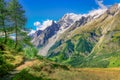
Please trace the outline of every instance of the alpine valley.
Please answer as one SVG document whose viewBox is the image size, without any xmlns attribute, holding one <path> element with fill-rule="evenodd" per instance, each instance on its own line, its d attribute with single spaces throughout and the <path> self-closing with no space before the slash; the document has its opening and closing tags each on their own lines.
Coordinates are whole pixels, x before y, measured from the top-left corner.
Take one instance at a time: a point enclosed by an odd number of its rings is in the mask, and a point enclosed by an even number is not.
<svg viewBox="0 0 120 80">
<path fill-rule="evenodd" d="M 107 1 L 99 0 L 88 0 L 92 2 L 90 4 L 86 3 L 87 0 L 54 0 L 51 3 L 51 0 L 35 0 L 37 1 L 30 0 L 27 3 L 27 0 L 0 0 L 0 80 L 120 80 L 120 5 L 118 1 L 112 0 L 105 0 Z M 67 6 L 70 9 L 74 8 L 73 12 L 79 13 L 83 13 L 85 14 L 66 13 L 71 11 L 66 11 Z M 33 25 L 34 22 L 34 28 L 30 29 L 31 24 Z M 105 3 L 107 2 L 110 4 L 115 4 L 113 5 L 109 5 Z M 47 15 L 49 18 L 45 22 L 44 19 L 47 19 Z M 80 10 L 83 6 L 84 11 Z M 92 7 L 97 8 L 91 10 Z M 41 22 L 43 18 L 43 23 L 41 25 Z M 64 16 L 60 18 L 61 15 L 65 15 Z M 51 18 L 56 20 L 49 20 Z M 87 7 L 91 7 L 88 10 Z M 105 4 L 104 6 L 103 1 Z M 82 4 L 85 3 L 86 5 Z M 48 3 L 45 2 L 48 1 Z"/>
<path fill-rule="evenodd" d="M 33 35 L 32 43 L 39 49 L 39 53 L 38 54 L 46 57 L 51 60 L 55 61 L 55 62 L 64 64 L 69 65 L 75 67 L 100 67 L 104 68 L 111 67 L 119 67 L 120 65 L 120 4 L 116 4 L 108 8 L 102 8 L 95 10 L 90 11 L 88 14 L 80 14 L 68 13 L 63 16 L 59 21 L 51 21 L 51 25 L 47 26 L 44 30 L 37 30 Z"/>
</svg>

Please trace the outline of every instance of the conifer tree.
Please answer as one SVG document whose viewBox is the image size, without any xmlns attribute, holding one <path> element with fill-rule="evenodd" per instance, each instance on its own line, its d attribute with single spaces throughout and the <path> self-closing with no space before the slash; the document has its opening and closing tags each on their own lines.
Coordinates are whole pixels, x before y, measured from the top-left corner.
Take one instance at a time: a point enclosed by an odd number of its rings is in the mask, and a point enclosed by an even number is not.
<svg viewBox="0 0 120 80">
<path fill-rule="evenodd" d="M 5 38 L 4 44 L 5 43 L 6 45 L 7 39 L 7 27 L 6 23 L 7 19 L 6 21 L 7 18 L 6 17 L 8 12 L 6 6 L 6 2 L 4 0 L 0 0 L 0 29 L 4 32 Z"/>
<path fill-rule="evenodd" d="M 21 3 L 20 5 L 18 0 L 11 0 L 8 5 L 8 9 L 10 13 L 10 19 L 13 23 L 14 30 L 15 30 L 16 37 L 15 41 L 16 40 L 15 48 L 16 48 L 18 44 L 18 40 L 19 32 L 22 31 L 20 30 L 24 28 L 26 21 L 25 12 L 21 5 Z"/>
</svg>

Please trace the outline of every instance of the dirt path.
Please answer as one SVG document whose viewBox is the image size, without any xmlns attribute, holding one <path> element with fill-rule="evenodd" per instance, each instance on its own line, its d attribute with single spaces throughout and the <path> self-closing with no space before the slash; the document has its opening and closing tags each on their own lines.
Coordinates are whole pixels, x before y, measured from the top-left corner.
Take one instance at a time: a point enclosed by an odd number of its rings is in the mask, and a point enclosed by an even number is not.
<svg viewBox="0 0 120 80">
<path fill-rule="evenodd" d="M 14 70 L 20 71 L 28 67 L 31 67 L 35 62 L 35 60 L 31 61 L 29 61 L 23 62 L 25 63 L 15 68 L 17 69 Z"/>
</svg>

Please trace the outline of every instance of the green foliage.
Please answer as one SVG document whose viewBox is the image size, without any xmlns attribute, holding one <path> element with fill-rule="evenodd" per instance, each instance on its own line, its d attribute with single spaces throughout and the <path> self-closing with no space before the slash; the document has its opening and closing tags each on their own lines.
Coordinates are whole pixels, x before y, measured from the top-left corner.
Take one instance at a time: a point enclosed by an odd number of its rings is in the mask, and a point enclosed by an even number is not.
<svg viewBox="0 0 120 80">
<path fill-rule="evenodd" d="M 17 52 L 18 52 L 17 50 L 14 49 L 15 43 L 14 40 L 8 38 L 8 40 L 7 40 L 6 44 L 3 43 L 4 42 L 4 38 L 0 38 L 0 76 L 6 75 L 10 70 L 14 69 L 15 65 L 11 64 L 12 61 L 15 61 L 15 59 L 14 59 L 15 55 L 14 54 Z M 20 47 L 18 47 L 19 49 Z M 14 56 L 13 56 L 14 55 Z"/>
<path fill-rule="evenodd" d="M 53 53 L 57 51 L 54 51 L 55 48 L 53 48 L 53 52 L 51 49 L 51 53 L 48 54 L 50 54 L 49 58 L 54 61 L 57 62 L 61 63 L 62 61 L 62 63 L 71 65 L 75 67 L 77 67 L 81 64 L 82 64 L 84 57 L 83 55 L 88 55 L 91 51 L 94 45 L 93 46 L 92 42 L 88 41 L 87 39 L 90 35 L 86 33 L 87 34 L 82 35 L 81 33 L 81 35 L 79 34 L 74 36 L 72 39 L 68 40 L 64 43 L 63 43 L 61 47 L 63 48 L 57 49 L 60 51 L 57 53 Z"/>
<path fill-rule="evenodd" d="M 6 7 L 6 3 L 5 0 L 0 0 L 0 29 L 5 35 L 4 34 L 5 38 L 4 44 L 5 43 L 7 42 L 7 37 L 8 33 L 7 35 L 7 29 L 8 25 L 7 24 L 8 20 L 7 16 L 8 18 L 8 12 Z"/>
<path fill-rule="evenodd" d="M 74 67 L 95 67 L 99 68 L 116 67 L 120 67 L 120 63 L 119 58 L 120 60 L 119 56 L 120 56 L 119 50 L 120 46 L 120 34 L 119 30 L 112 32 L 114 31 L 109 31 L 103 36 L 105 37 L 101 37 L 102 35 L 102 30 L 98 28 L 97 30 L 93 30 L 89 32 L 83 32 L 82 34 L 78 34 L 73 37 L 67 41 L 62 44 L 61 43 L 62 48 L 58 49 L 59 47 L 55 49 L 53 49 L 53 53 L 57 51 L 58 51 L 57 55 L 53 55 L 53 56 L 49 58 L 52 59 L 54 61 L 59 62 L 61 63 L 70 65 Z M 65 59 L 64 60 L 64 56 L 69 53 L 69 55 L 72 51 L 72 54 L 68 57 Z M 71 42 L 73 46 L 72 48 L 71 46 Z M 97 42 L 100 40 L 100 41 L 98 44 Z M 69 46 L 66 45 L 69 44 Z"/>
<path fill-rule="evenodd" d="M 64 54 L 60 56 L 62 57 L 61 58 L 64 60 L 68 59 L 71 54 L 72 56 L 72 54 L 74 51 L 74 44 L 70 41 L 72 40 L 69 40 L 64 43 L 67 45 L 65 45 L 63 50 L 61 50 L 61 54 Z"/>
<path fill-rule="evenodd" d="M 120 31 L 118 31 L 114 33 L 112 37 L 112 41 L 114 42 L 118 42 L 119 45 L 120 43 Z"/>
<path fill-rule="evenodd" d="M 113 53 L 105 54 L 101 54 L 97 55 L 92 53 L 92 54 L 85 58 L 80 66 L 81 67 L 95 67 L 102 68 L 115 67 L 120 67 L 120 60 L 119 62 L 120 56 L 120 52 L 115 52 Z M 95 57 L 95 55 L 96 55 L 96 56 Z"/>
<path fill-rule="evenodd" d="M 49 49 L 49 53 L 52 49 L 53 50 L 57 47 L 58 47 L 62 44 L 62 40 L 58 41 Z"/>
<path fill-rule="evenodd" d="M 21 34 L 22 40 L 20 42 L 24 44 L 22 45 L 26 45 L 33 46 L 31 42 L 31 37 L 26 34 L 28 33 L 24 32 L 21 32 Z"/>
<path fill-rule="evenodd" d="M 120 56 L 116 57 L 111 57 L 110 59 L 110 63 L 108 67 L 120 67 Z"/>
<path fill-rule="evenodd" d="M 71 54 L 72 56 L 72 54 L 74 51 L 74 44 L 70 41 L 72 40 L 69 40 L 64 43 L 66 45 L 64 45 L 62 50 L 60 52 L 56 53 L 52 52 L 54 53 L 50 52 L 52 53 L 48 53 L 50 54 L 49 57 L 51 59 L 57 62 L 61 62 L 67 60 L 68 59 Z"/>
<path fill-rule="evenodd" d="M 10 64 L 6 62 L 6 60 L 2 54 L 0 52 L 0 76 L 2 76 L 6 74 L 11 70 L 13 69 L 13 66 Z"/>
<path fill-rule="evenodd" d="M 31 59 L 35 58 L 37 54 L 38 50 L 34 47 L 26 47 L 24 50 L 24 51 L 26 58 Z"/>
<path fill-rule="evenodd" d="M 80 53 L 90 53 L 93 47 L 93 45 L 85 39 L 84 38 L 80 38 L 76 46 L 76 51 Z"/>
<path fill-rule="evenodd" d="M 23 29 L 25 25 L 26 21 L 25 12 L 22 7 L 21 4 L 19 4 L 18 0 L 12 0 L 8 1 L 4 0 L 0 0 L 0 29 L 1 33 L 0 34 L 2 33 L 2 35 L 1 35 L 4 39 L 4 43 L 5 45 L 7 41 L 9 36 L 9 32 L 10 34 L 15 33 L 16 33 L 16 41 L 15 39 L 16 43 L 15 46 L 17 50 L 17 48 L 18 44 L 19 46 L 18 39 L 19 41 L 18 36 L 20 35 L 21 29 Z"/>
<path fill-rule="evenodd" d="M 15 53 L 23 51 L 23 45 L 21 44 L 20 43 L 16 49 L 15 48 L 15 41 L 9 38 L 7 40 L 6 44 L 2 43 L 4 42 L 4 38 L 0 38 L 0 45 L 3 46 L 1 47 L 5 49 L 1 50 L 1 51 L 5 52 L 3 51 L 7 51 Z"/>
<path fill-rule="evenodd" d="M 74 44 L 70 41 L 72 40 L 68 40 L 67 42 L 66 40 L 66 46 L 64 51 L 67 52 L 72 53 L 74 50 Z"/>
<path fill-rule="evenodd" d="M 28 72 L 30 71 L 25 69 L 23 70 L 15 76 L 12 80 L 52 80 L 44 77 L 46 76 L 42 76 L 38 77 L 33 75 Z"/>
<path fill-rule="evenodd" d="M 19 4 L 18 0 L 11 0 L 8 5 L 8 11 L 10 12 L 9 16 L 10 15 L 9 17 L 11 22 L 13 23 L 11 25 L 14 27 L 16 36 L 15 41 L 16 41 L 15 48 L 17 48 L 18 44 L 18 39 L 19 41 L 18 36 L 19 34 L 20 36 L 21 29 L 23 29 L 25 25 L 26 21 L 25 12 L 22 7 L 21 4 Z"/>
<path fill-rule="evenodd" d="M 109 63 L 108 67 L 120 67 L 120 51 L 113 53 L 112 54 L 109 59 L 110 63 Z"/>
<path fill-rule="evenodd" d="M 84 59 L 84 56 L 79 54 L 74 54 L 63 64 L 67 64 L 70 65 L 74 67 L 80 67 L 80 63 L 81 65 Z"/>
<path fill-rule="evenodd" d="M 26 22 L 25 12 L 22 6 L 20 5 L 22 4 L 19 4 L 18 0 L 11 0 L 8 5 L 8 9 L 10 13 L 11 11 L 10 17 L 11 21 L 15 23 L 12 25 L 16 25 L 14 26 L 16 30 L 17 27 L 17 30 L 21 29 L 22 27 L 23 29 Z"/>
</svg>

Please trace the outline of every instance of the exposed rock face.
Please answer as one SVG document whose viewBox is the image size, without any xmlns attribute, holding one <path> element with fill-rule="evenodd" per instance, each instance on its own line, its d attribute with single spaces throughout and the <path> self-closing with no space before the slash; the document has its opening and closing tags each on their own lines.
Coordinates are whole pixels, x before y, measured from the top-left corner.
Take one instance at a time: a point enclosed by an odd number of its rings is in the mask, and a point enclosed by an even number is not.
<svg viewBox="0 0 120 80">
<path fill-rule="evenodd" d="M 78 27 L 79 27 L 85 24 L 93 19 L 93 17 L 91 16 L 82 16 L 79 20 L 74 23 L 70 28 L 69 31 L 72 31 Z"/>
<path fill-rule="evenodd" d="M 39 30 L 34 34 L 34 38 L 33 38 L 32 42 L 36 47 L 40 47 L 46 44 L 47 44 L 48 39 L 54 35 L 55 33 L 56 35 L 56 33 L 59 29 L 58 25 L 53 21 L 51 26 L 48 27 L 44 30 L 43 31 Z"/>
<path fill-rule="evenodd" d="M 33 44 L 37 47 L 41 47 L 47 45 L 49 38 L 50 38 L 54 35 L 59 31 L 63 32 L 64 30 L 65 29 L 72 25 L 73 23 L 81 18 L 81 16 L 76 14 L 70 13 L 71 14 L 66 14 L 61 18 L 63 19 L 61 19 L 56 23 L 53 21 L 52 25 L 48 27 L 44 30 L 39 30 L 35 32 L 34 37 L 32 41 Z"/>
<path fill-rule="evenodd" d="M 68 28 L 69 27 L 75 22 L 79 20 L 82 16 L 83 15 L 79 15 L 72 13 L 67 13 L 69 14 L 65 14 L 58 22 L 58 24 L 61 30 L 64 29 Z"/>
</svg>

